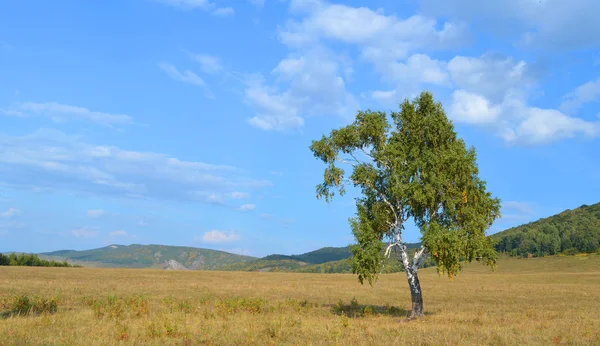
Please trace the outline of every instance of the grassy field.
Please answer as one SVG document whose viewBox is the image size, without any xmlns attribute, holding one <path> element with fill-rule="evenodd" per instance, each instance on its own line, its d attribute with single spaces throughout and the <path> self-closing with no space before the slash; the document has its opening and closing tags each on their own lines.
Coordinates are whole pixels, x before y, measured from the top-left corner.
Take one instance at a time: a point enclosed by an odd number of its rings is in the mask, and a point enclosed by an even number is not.
<svg viewBox="0 0 600 346">
<path fill-rule="evenodd" d="M 453 281 L 437 275 L 434 268 L 421 269 L 420 277 L 424 293 L 426 317 L 416 321 L 405 321 L 406 311 L 410 306 L 410 295 L 403 273 L 383 275 L 375 289 L 360 285 L 355 276 L 342 274 L 261 273 L 196 271 L 172 271 L 141 269 L 50 268 L 0 267 L 0 345 L 93 345 L 128 344 L 161 345 L 165 344 L 264 345 L 274 344 L 315 345 L 378 345 L 395 344 L 428 345 L 513 345 L 517 344 L 538 345 L 600 345 L 600 255 L 525 259 L 502 259 L 495 273 L 477 264 L 470 265 Z M 51 297 L 56 298 L 57 312 L 19 315 L 14 310 L 35 304 L 52 311 Z M 16 298 L 24 295 L 30 298 L 30 303 Z M 46 304 L 38 303 L 39 298 L 47 298 Z"/>
</svg>

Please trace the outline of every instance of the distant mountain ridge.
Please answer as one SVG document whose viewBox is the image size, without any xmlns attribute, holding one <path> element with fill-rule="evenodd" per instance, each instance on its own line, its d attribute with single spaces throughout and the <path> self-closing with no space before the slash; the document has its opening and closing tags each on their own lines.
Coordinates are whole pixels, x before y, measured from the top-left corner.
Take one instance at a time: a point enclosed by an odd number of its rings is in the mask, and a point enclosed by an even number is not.
<svg viewBox="0 0 600 346">
<path fill-rule="evenodd" d="M 352 271 L 348 260 L 352 255 L 350 246 L 340 247 L 326 247 L 298 255 L 288 255 L 274 254 L 259 258 L 233 254 L 221 251 L 199 248 L 176 246 L 131 244 L 127 246 L 114 244 L 105 247 L 81 251 L 71 250 L 61 250 L 37 254 L 43 259 L 66 260 L 74 264 L 92 267 L 152 268 L 176 270 L 196 269 L 201 270 L 248 271 L 286 271 L 309 272 L 328 272 L 345 273 Z M 408 244 L 409 249 L 414 249 L 421 244 Z"/>
<path fill-rule="evenodd" d="M 127 246 L 114 244 L 101 248 L 81 251 L 69 250 L 62 250 L 37 254 L 44 259 L 61 261 L 66 260 L 73 264 L 79 264 L 84 266 L 140 268 L 155 268 L 179 270 L 185 269 L 239 271 L 275 271 L 329 273 L 348 273 L 352 271 L 349 259 L 352 255 L 350 246 L 340 247 L 326 247 L 298 255 L 273 254 L 260 258 L 234 254 L 222 251 L 190 247 L 157 245 L 144 245 L 134 244 Z M 600 251 L 600 202 L 591 206 L 585 205 L 573 210 L 566 210 L 556 215 L 500 232 L 490 236 L 499 252 L 525 257 Z M 402 270 L 398 262 L 393 259 L 387 262 L 384 271 L 391 272 Z M 407 244 L 410 251 L 414 252 L 421 243 Z"/>
<path fill-rule="evenodd" d="M 314 264 L 319 264 L 327 262 L 340 260 L 348 258 L 352 255 L 351 250 L 349 245 L 345 247 L 326 247 L 299 255 L 285 255 L 275 254 L 266 256 L 261 259 L 264 260 L 292 260 Z"/>
<path fill-rule="evenodd" d="M 105 247 L 81 251 L 69 250 L 62 250 L 38 254 L 49 259 L 67 260 L 79 264 L 100 267 L 150 268 L 164 268 L 168 266 L 173 267 L 174 261 L 188 269 L 196 269 L 213 270 L 228 264 L 248 261 L 256 259 L 255 257 L 234 254 L 222 251 L 192 247 L 157 245 L 147 245 L 133 244 L 128 246 L 114 244 Z"/>
</svg>

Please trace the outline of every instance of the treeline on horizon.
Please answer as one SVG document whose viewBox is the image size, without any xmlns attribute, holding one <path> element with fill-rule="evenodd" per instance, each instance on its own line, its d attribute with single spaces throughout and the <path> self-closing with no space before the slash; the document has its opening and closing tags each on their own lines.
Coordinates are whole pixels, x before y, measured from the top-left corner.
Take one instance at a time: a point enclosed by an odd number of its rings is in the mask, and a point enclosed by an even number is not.
<svg viewBox="0 0 600 346">
<path fill-rule="evenodd" d="M 553 216 L 507 230 L 492 236 L 496 241 L 496 250 L 511 256 L 526 257 L 540 257 L 560 254 L 573 255 L 579 253 L 594 253 L 600 251 L 600 203 L 589 206 L 585 205 L 573 210 L 568 210 Z"/>
<path fill-rule="evenodd" d="M 37 255 L 33 254 L 18 254 L 12 253 L 5 255 L 0 253 L 0 266 L 23 266 L 46 267 L 83 267 L 79 265 L 73 265 L 69 264 L 66 260 L 61 262 L 61 261 L 48 260 L 40 259 Z"/>
</svg>

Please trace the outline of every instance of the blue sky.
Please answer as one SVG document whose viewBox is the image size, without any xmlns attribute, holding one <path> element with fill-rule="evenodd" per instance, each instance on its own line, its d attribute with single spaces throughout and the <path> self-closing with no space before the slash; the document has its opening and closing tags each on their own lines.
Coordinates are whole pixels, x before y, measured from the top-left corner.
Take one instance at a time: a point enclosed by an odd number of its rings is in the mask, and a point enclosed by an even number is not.
<svg viewBox="0 0 600 346">
<path fill-rule="evenodd" d="M 481 177 L 487 181 L 489 190 L 503 201 L 503 216 L 489 231 L 494 232 L 574 207 L 600 202 L 600 22 L 600 3 L 594 0 L 509 0 L 501 2 L 425 0 L 419 1 L 222 0 L 24 1 L 4 1 L 0 5 L 0 251 L 41 251 L 94 248 L 111 244 L 162 244 L 204 247 L 258 256 L 274 253 L 300 253 L 324 246 L 345 246 L 353 240 L 346 220 L 354 213 L 352 193 L 329 204 L 315 198 L 315 185 L 321 181 L 324 166 L 308 150 L 311 141 L 350 121 L 358 109 L 394 110 L 401 101 L 428 89 L 442 102 L 459 135 L 477 149 Z M 418 241 L 419 231 L 409 227 L 404 240 Z"/>
</svg>

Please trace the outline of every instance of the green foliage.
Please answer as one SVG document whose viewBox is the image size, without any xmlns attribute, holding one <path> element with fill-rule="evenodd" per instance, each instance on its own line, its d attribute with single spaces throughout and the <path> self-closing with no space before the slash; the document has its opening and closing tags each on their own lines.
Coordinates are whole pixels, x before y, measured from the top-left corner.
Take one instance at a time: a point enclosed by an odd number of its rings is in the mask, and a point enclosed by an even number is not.
<svg viewBox="0 0 600 346">
<path fill-rule="evenodd" d="M 368 317 L 377 315 L 381 315 L 402 316 L 406 314 L 406 311 L 390 305 L 382 306 L 364 305 L 359 303 L 357 299 L 353 298 L 349 304 L 345 304 L 343 300 L 338 300 L 338 302 L 331 307 L 331 311 L 333 314 L 340 315 L 343 317 L 358 318 Z"/>
<path fill-rule="evenodd" d="M 19 296 L 15 296 L 12 302 L 8 304 L 11 313 L 17 315 L 48 314 L 52 314 L 56 312 L 58 308 L 58 302 L 57 298 L 53 297 L 52 298 L 36 297 L 31 298 L 26 295 L 21 295 Z"/>
<path fill-rule="evenodd" d="M 343 128 L 331 131 L 330 135 L 313 142 L 310 148 L 316 157 L 326 163 L 323 182 L 316 187 L 317 198 L 323 198 L 329 202 L 336 192 L 344 195 L 348 183 L 361 190 L 362 197 L 357 199 L 357 214 L 349 221 L 357 244 L 352 247 L 352 267 L 362 284 L 366 279 L 372 285 L 383 266 L 384 241 L 394 241 L 393 237 L 401 232 L 403 224 L 411 216 L 422 233 L 422 244 L 431 256 L 439 270 L 451 277 L 461 270 L 461 260 L 476 260 L 491 266 L 495 264 L 497 255 L 485 232 L 499 215 L 500 201 L 486 191 L 486 183 L 479 178 L 474 148 L 467 148 L 463 140 L 458 138 L 440 103 L 435 101 L 430 93 L 424 92 L 412 102 L 405 100 L 400 106 L 400 112 L 391 112 L 391 123 L 385 112 L 359 111 L 353 123 Z M 340 163 L 350 165 L 352 172 L 347 176 Z"/>
<path fill-rule="evenodd" d="M 93 311 L 95 316 L 100 319 L 105 317 L 112 318 L 117 320 L 126 315 L 130 317 L 138 317 L 147 316 L 149 313 L 148 301 L 146 296 L 140 294 L 125 298 L 118 297 L 115 295 L 109 295 L 105 298 L 97 298 L 91 299 L 84 296 L 83 300 Z"/>
<path fill-rule="evenodd" d="M 242 262 L 234 263 L 220 267 L 219 270 L 228 271 L 260 271 L 277 272 L 284 271 L 286 272 L 293 271 L 307 264 L 306 263 L 288 259 L 270 260 L 259 259 L 254 261 Z"/>
<path fill-rule="evenodd" d="M 298 255 L 293 255 L 289 256 L 276 254 L 267 256 L 262 259 L 265 260 L 284 260 L 282 259 L 294 260 L 311 264 L 318 264 L 345 259 L 351 256 L 352 254 L 350 247 L 324 247 L 324 248 Z"/>
<path fill-rule="evenodd" d="M 573 210 L 567 210 L 559 214 L 500 232 L 490 237 L 495 241 L 496 250 L 514 256 L 527 257 L 531 256 L 538 257 L 561 254 L 573 255 L 579 253 L 592 253 L 600 251 L 600 203 L 589 206 L 585 205 Z"/>
<path fill-rule="evenodd" d="M 0 266 L 25 266 L 48 267 L 82 267 L 78 265 L 72 265 L 64 261 L 60 261 L 48 260 L 40 259 L 37 255 L 33 254 L 21 254 L 11 253 L 8 255 L 0 254 Z"/>
<path fill-rule="evenodd" d="M 230 297 L 223 299 L 219 300 L 216 305 L 217 310 L 225 314 L 230 314 L 242 312 L 255 313 L 263 313 L 268 311 L 268 301 L 260 298 L 250 298 Z"/>
</svg>

